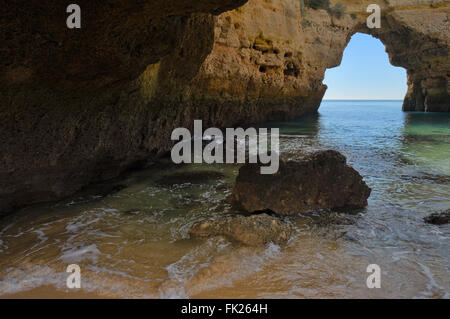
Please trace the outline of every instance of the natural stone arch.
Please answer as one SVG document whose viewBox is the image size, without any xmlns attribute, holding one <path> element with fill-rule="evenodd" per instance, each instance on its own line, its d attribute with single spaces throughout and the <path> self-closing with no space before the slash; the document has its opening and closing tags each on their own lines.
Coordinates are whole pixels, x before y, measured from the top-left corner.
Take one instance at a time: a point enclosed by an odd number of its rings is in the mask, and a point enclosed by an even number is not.
<svg viewBox="0 0 450 319">
<path fill-rule="evenodd" d="M 450 3 L 443 1 L 422 0 L 410 1 L 383 1 L 379 0 L 341 1 L 331 1 L 331 7 L 342 2 L 346 7 L 346 13 L 338 18 L 325 9 L 314 10 L 302 7 L 302 0 L 284 0 L 274 1 L 251 0 L 241 8 L 220 15 L 216 22 L 215 42 L 213 50 L 201 67 L 198 75 L 190 85 L 188 101 L 213 105 L 211 117 L 226 123 L 226 114 L 233 114 L 232 119 L 241 122 L 286 119 L 317 110 L 326 88 L 322 83 L 326 69 L 340 65 L 343 53 L 352 35 L 358 32 L 370 34 L 379 39 L 386 47 L 392 65 L 404 67 L 408 75 L 408 91 L 402 108 L 406 111 L 450 111 L 449 88 L 448 80 L 450 68 L 449 53 L 449 21 Z M 382 10 L 382 27 L 378 29 L 369 29 L 366 24 L 368 4 L 378 3 Z"/>
<path fill-rule="evenodd" d="M 368 29 L 365 23 L 355 26 L 355 32 L 368 33 L 379 39 L 385 46 L 392 65 L 406 68 L 408 77 L 408 91 L 403 104 L 403 111 L 450 112 L 449 85 L 449 75 L 450 68 L 448 32 L 444 31 L 449 29 L 448 14 L 441 14 L 434 18 L 427 16 L 427 11 L 423 10 L 419 19 L 429 19 L 430 23 L 434 21 L 428 28 L 435 28 L 441 32 L 428 34 L 416 28 L 413 24 L 419 22 L 412 17 L 404 16 L 400 13 L 385 14 L 382 19 L 382 29 Z"/>
</svg>

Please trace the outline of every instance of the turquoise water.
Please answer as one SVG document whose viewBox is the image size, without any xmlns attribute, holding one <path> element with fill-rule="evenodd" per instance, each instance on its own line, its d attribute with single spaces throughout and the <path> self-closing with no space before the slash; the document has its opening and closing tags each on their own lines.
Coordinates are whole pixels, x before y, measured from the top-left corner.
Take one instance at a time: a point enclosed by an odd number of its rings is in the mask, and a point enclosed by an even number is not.
<svg viewBox="0 0 450 319">
<path fill-rule="evenodd" d="M 282 123 L 270 123 L 274 127 L 280 127 L 280 133 L 290 135 L 305 135 L 305 138 L 294 139 L 281 144 L 285 150 L 294 150 L 300 148 L 329 148 L 338 150 L 347 156 L 349 163 L 362 174 L 373 189 L 371 200 L 373 201 L 389 192 L 391 195 L 390 203 L 394 204 L 396 197 L 406 193 L 410 201 L 401 201 L 396 204 L 408 209 L 423 210 L 444 209 L 449 207 L 448 185 L 450 181 L 450 115 L 445 113 L 409 113 L 401 112 L 401 101 L 324 101 L 318 113 L 292 122 Z"/>
<path fill-rule="evenodd" d="M 174 167 L 169 163 L 131 174 L 118 182 L 126 187 L 106 197 L 97 196 L 94 188 L 62 202 L 27 208 L 0 221 L 0 296 L 35 291 L 34 297 L 43 291 L 50 294 L 67 293 L 65 267 L 71 263 L 78 263 L 82 270 L 82 291 L 100 296 L 127 297 L 218 297 L 255 298 L 273 297 L 282 298 L 385 297 L 450 298 L 450 225 L 437 226 L 425 224 L 422 217 L 450 207 L 450 114 L 403 113 L 400 101 L 324 101 L 318 113 L 290 122 L 262 124 L 263 127 L 280 127 L 282 151 L 313 149 L 336 149 L 346 155 L 349 163 L 358 170 L 372 189 L 369 205 L 359 212 L 342 216 L 333 222 L 322 222 L 321 215 L 288 217 L 297 231 L 286 246 L 271 245 L 259 248 L 244 247 L 220 237 L 201 240 L 188 238 L 187 231 L 194 222 L 235 213 L 234 208 L 225 199 L 231 194 L 233 182 L 238 170 L 237 165 L 189 165 Z M 378 264 L 382 271 L 382 289 L 368 289 L 366 284 L 368 264 Z M 193 180 L 186 175 L 205 171 L 210 172 Z M 177 179 L 166 177 L 183 172 Z"/>
</svg>

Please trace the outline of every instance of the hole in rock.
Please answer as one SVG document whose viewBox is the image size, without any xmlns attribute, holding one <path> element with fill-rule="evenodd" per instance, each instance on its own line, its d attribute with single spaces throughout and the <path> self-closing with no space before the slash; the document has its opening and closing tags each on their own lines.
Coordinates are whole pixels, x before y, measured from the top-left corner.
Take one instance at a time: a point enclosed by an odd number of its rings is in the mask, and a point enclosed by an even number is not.
<svg viewBox="0 0 450 319">
<path fill-rule="evenodd" d="M 378 39 L 366 34 L 356 33 L 351 39 L 344 52 L 342 62 L 338 67 L 329 69 L 326 72 L 324 82 L 328 87 L 323 100 L 403 100 L 406 94 L 407 88 L 407 78 L 405 69 L 391 65 L 383 43 Z"/>
</svg>

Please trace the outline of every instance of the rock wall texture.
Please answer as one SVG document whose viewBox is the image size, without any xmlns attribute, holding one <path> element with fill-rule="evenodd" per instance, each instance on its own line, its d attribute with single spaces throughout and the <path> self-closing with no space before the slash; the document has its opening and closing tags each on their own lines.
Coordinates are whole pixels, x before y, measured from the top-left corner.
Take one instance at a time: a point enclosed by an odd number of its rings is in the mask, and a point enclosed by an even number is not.
<svg viewBox="0 0 450 319">
<path fill-rule="evenodd" d="M 348 164 L 345 156 L 334 150 L 327 150 L 310 153 L 290 154 L 282 154 L 279 170 L 275 175 L 266 175 L 260 174 L 260 164 L 245 164 L 239 170 L 233 192 L 233 199 L 247 212 L 270 211 L 275 214 L 285 215 L 303 213 L 308 213 L 320 210 L 330 210 L 364 208 L 372 191 L 363 180 L 362 176 Z"/>
<path fill-rule="evenodd" d="M 57 199 L 75 192 L 89 183 L 114 177 L 130 167 L 138 166 L 167 152 L 171 148 L 170 133 L 175 126 L 192 127 L 194 119 L 203 119 L 205 125 L 222 127 L 248 124 L 266 120 L 285 119 L 316 111 L 326 88 L 322 83 L 325 69 L 339 65 L 343 51 L 353 33 L 358 32 L 371 33 L 385 43 L 392 63 L 408 70 L 409 91 L 404 104 L 404 110 L 449 111 L 449 2 L 442 0 L 382 0 L 340 1 L 347 8 L 342 16 L 332 10 L 308 8 L 302 0 L 251 0 L 243 6 L 246 0 L 179 0 L 163 1 L 115 0 L 106 2 L 98 0 L 78 0 L 82 10 L 82 29 L 70 30 L 65 27 L 66 7 L 72 1 L 30 0 L 21 2 L 7 1 L 0 9 L 0 211 L 7 211 L 24 205 Z M 376 2 L 383 8 L 382 28 L 373 32 L 365 27 L 367 4 Z M 331 1 L 333 9 L 337 2 Z"/>
<path fill-rule="evenodd" d="M 101 0 L 80 0 L 82 28 L 70 30 L 66 27 L 66 7 L 73 1 L 30 0 L 26 1 L 5 1 L 0 8 L 0 213 L 23 205 L 53 200 L 69 195 L 89 183 L 116 176 L 121 172 L 167 149 L 166 120 L 170 121 L 171 109 L 161 110 L 155 103 L 149 104 L 147 97 L 153 87 L 142 85 L 142 81 L 150 78 L 157 67 L 153 66 L 140 78 L 149 65 L 153 65 L 170 54 L 175 55 L 170 59 L 181 69 L 174 75 L 179 83 L 190 80 L 197 72 L 202 62 L 212 49 L 214 38 L 214 20 L 211 13 L 217 14 L 243 4 L 246 0 L 178 0 L 164 1 L 114 0 L 106 2 Z M 161 72 L 168 69 L 161 66 Z"/>
<path fill-rule="evenodd" d="M 201 67 L 200 72 L 191 84 L 191 93 L 194 99 L 201 99 L 210 106 L 224 105 L 232 101 L 233 116 L 243 121 L 288 118 L 317 110 L 326 88 L 322 83 L 326 69 L 340 65 L 343 52 L 353 34 L 359 32 L 371 34 L 383 42 L 393 65 L 407 69 L 409 89 L 403 107 L 405 111 L 450 111 L 449 86 L 450 59 L 449 55 L 450 33 L 450 2 L 426 0 L 358 1 L 332 0 L 328 8 L 312 9 L 307 0 L 250 0 L 245 6 L 216 17 L 215 41 L 213 50 Z M 369 29 L 366 22 L 368 5 L 373 3 L 380 5 L 382 12 L 381 29 Z"/>
</svg>

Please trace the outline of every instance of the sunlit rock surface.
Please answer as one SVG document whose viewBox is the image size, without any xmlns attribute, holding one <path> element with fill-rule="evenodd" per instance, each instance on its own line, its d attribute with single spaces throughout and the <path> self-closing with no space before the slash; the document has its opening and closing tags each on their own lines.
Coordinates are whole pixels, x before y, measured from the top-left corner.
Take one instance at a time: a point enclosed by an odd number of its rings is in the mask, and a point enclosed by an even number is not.
<svg viewBox="0 0 450 319">
<path fill-rule="evenodd" d="M 268 1 L 264 0 L 251 0 L 241 8 L 220 15 L 216 22 L 214 49 L 203 64 L 191 87 L 192 97 L 216 108 L 221 115 L 230 112 L 243 123 L 259 120 L 291 118 L 317 109 L 326 88 L 322 83 L 326 69 L 340 65 L 344 50 L 353 34 L 360 32 L 370 34 L 380 39 L 385 45 L 392 64 L 406 68 L 408 75 L 408 91 L 403 107 L 405 111 L 450 112 L 449 84 L 450 59 L 449 55 L 450 31 L 449 17 L 450 5 L 448 1 L 415 0 L 391 1 L 332 1 L 329 9 L 312 9 L 303 4 L 307 1 L 291 0 Z M 381 29 L 368 29 L 366 21 L 369 15 L 366 11 L 369 4 L 379 4 L 382 11 Z M 225 104 L 227 112 L 222 111 Z M 337 13 L 339 5 L 342 9 Z"/>
</svg>

